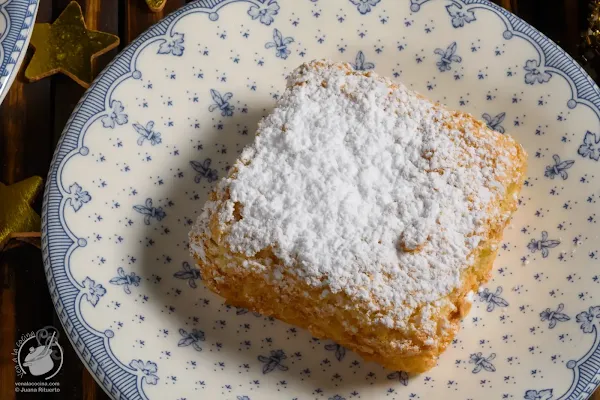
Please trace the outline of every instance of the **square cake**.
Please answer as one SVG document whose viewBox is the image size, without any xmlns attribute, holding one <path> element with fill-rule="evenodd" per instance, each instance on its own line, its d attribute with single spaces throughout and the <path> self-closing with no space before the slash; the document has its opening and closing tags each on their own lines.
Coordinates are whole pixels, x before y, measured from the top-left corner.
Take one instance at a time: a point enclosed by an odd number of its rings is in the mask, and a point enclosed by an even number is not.
<svg viewBox="0 0 600 400">
<path fill-rule="evenodd" d="M 243 151 L 238 161 L 211 194 L 190 235 L 190 248 L 207 287 L 235 306 L 247 308 L 309 330 L 316 337 L 330 339 L 392 370 L 422 372 L 434 367 L 439 356 L 451 342 L 480 285 L 488 279 L 504 229 L 517 206 L 526 168 L 526 151 L 509 136 L 497 133 L 470 115 L 446 109 L 398 83 L 369 72 L 353 70 L 349 64 L 315 60 L 296 69 L 288 78 L 287 88 L 273 112 L 260 122 L 254 143 Z"/>
</svg>

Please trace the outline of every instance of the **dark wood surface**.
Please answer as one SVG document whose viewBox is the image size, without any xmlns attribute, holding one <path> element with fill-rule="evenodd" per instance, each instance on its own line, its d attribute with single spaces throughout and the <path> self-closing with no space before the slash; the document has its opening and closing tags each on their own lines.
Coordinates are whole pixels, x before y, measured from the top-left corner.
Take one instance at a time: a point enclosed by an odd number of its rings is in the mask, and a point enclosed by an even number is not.
<svg viewBox="0 0 600 400">
<path fill-rule="evenodd" d="M 65 340 L 66 336 L 56 315 L 47 288 L 40 251 L 30 246 L 24 246 L 0 255 L 0 400 L 19 399 L 109 399 L 102 389 L 98 386 Z M 22 73 L 30 58 L 30 53 L 22 65 L 21 71 L 0 109 L 0 182 L 10 184 L 34 175 L 46 176 L 55 145 L 71 112 L 84 92 L 83 88 L 67 78 L 59 75 L 33 83 L 25 83 Z M 48 325 L 60 328 L 65 350 L 63 369 L 54 379 L 60 383 L 61 392 L 57 394 L 15 394 L 15 371 L 11 352 L 20 335 Z M 89 28 L 117 34 L 121 39 L 120 47 L 99 58 L 94 72 L 99 72 L 120 50 L 155 22 L 185 4 L 186 0 L 169 0 L 162 13 L 151 13 L 143 0 L 80 0 L 81 5 Z M 585 28 L 588 2 L 584 0 L 494 0 L 499 4 L 517 14 L 551 38 L 577 59 L 580 55 L 580 34 Z M 70 1 L 68 0 L 40 0 L 37 22 L 52 22 Z M 41 210 L 41 195 L 35 209 Z M 600 400 L 600 392 L 593 399 Z"/>
</svg>

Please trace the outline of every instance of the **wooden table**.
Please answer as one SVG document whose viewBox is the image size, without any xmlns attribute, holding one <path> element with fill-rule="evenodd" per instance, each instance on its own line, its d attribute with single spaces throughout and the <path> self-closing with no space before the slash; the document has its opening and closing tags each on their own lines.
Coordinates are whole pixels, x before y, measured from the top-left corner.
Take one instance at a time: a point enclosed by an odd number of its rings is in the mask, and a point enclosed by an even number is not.
<svg viewBox="0 0 600 400">
<path fill-rule="evenodd" d="M 71 347 L 66 345 L 63 369 L 54 379 L 60 383 L 61 392 L 57 394 L 14 394 L 15 371 L 11 352 L 21 334 L 49 325 L 61 327 L 48 293 L 40 251 L 32 247 L 25 246 L 0 255 L 0 399 L 109 399 L 86 370 Z M 71 112 L 85 90 L 64 76 L 56 76 L 31 84 L 24 82 L 22 72 L 13 85 L 0 109 L 0 181 L 9 184 L 34 175 L 46 176 L 55 145 Z M 587 0 L 494 0 L 499 4 L 520 16 L 558 43 L 577 59 L 580 31 L 584 28 Z M 80 0 L 88 27 L 116 34 L 121 38 L 120 50 L 146 29 L 164 16 L 185 4 L 186 0 L 170 0 L 162 13 L 150 13 L 143 0 Z M 67 5 L 69 0 L 40 0 L 37 22 L 52 22 Z M 119 51 L 115 50 L 98 59 L 94 71 L 99 72 Z M 593 399 L 600 400 L 600 392 Z M 24 61 L 23 66 L 27 65 L 29 58 Z M 39 212 L 42 204 L 36 204 Z M 61 337 L 67 337 L 61 330 Z"/>
</svg>

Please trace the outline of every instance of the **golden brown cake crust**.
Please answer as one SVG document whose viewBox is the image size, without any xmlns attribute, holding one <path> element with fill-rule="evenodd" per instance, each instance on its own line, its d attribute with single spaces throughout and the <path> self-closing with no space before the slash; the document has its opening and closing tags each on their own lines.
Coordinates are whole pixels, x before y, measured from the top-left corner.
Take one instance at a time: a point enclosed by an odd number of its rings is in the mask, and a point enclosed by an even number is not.
<svg viewBox="0 0 600 400">
<path fill-rule="evenodd" d="M 411 296 L 404 305 L 384 304 L 373 293 L 368 300 L 359 298 L 344 290 L 329 290 L 326 275 L 321 278 L 322 285 L 316 284 L 277 256 L 277 244 L 253 252 L 235 251 L 231 243 L 232 227 L 244 218 L 244 204 L 232 198 L 232 191 L 240 170 L 253 162 L 253 157 L 243 157 L 230 172 L 228 178 L 213 192 L 195 230 L 190 233 L 190 246 L 193 255 L 201 270 L 204 282 L 211 290 L 227 299 L 231 304 L 260 312 L 307 329 L 317 337 L 331 339 L 360 354 L 366 359 L 375 361 L 390 369 L 421 373 L 431 368 L 456 334 L 460 320 L 470 310 L 472 297 L 482 283 L 488 280 L 502 235 L 510 216 L 517 209 L 518 195 L 523 183 L 526 165 L 526 153 L 510 136 L 495 133 L 483 123 L 464 113 L 447 111 L 443 106 L 430 104 L 432 118 L 441 118 L 440 124 L 455 135 L 453 140 L 458 141 L 457 148 L 463 155 L 457 163 L 462 168 L 489 168 L 495 187 L 488 201 L 483 203 L 470 198 L 472 208 L 486 217 L 476 234 L 479 240 L 470 252 L 467 262 L 460 267 L 458 284 L 435 300 L 410 305 L 410 314 L 400 322 L 395 307 L 408 307 Z M 391 93 L 406 89 L 386 79 L 353 70 L 345 64 L 335 64 L 327 62 L 314 62 L 299 68 L 288 82 L 288 97 L 294 94 L 294 88 L 310 84 L 304 77 L 310 76 L 309 71 L 335 69 L 349 75 L 375 80 L 386 85 Z M 399 237 L 398 251 L 408 254 L 427 251 L 428 243 L 414 243 Z M 444 174 L 452 165 L 437 166 L 432 163 L 430 174 Z M 350 89 L 345 94 L 343 88 L 341 92 L 353 101 L 360 101 Z M 333 83 L 324 80 L 319 83 L 324 89 Z M 487 165 L 473 165 L 482 160 L 486 161 Z M 477 210 L 477 204 L 484 204 L 485 209 Z M 377 312 L 373 311 L 373 303 L 377 304 Z M 224 221 L 223 214 L 232 216 Z M 477 159 L 475 153 L 484 155 Z M 389 319 L 393 323 L 381 323 Z"/>
</svg>

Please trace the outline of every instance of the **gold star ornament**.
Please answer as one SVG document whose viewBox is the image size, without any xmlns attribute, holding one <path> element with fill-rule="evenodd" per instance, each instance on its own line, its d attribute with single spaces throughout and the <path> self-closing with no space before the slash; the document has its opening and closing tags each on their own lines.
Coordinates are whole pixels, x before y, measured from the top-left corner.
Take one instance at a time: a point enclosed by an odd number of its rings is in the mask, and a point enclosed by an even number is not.
<svg viewBox="0 0 600 400">
<path fill-rule="evenodd" d="M 146 0 L 146 2 L 151 11 L 155 12 L 159 12 L 163 10 L 165 6 L 166 2 L 166 0 Z"/>
<path fill-rule="evenodd" d="M 25 241 L 39 237 L 39 233 L 41 226 L 40 216 L 30 207 L 41 190 L 43 183 L 42 177 L 33 177 L 9 186 L 0 183 L 0 252 L 7 247 L 8 243 L 11 239 L 17 239 Z"/>
<path fill-rule="evenodd" d="M 57 73 L 62 73 L 68 76 L 84 87 L 88 88 L 93 79 L 92 62 L 95 58 L 117 47 L 120 39 L 114 35 L 97 31 L 89 30 L 86 26 L 81 8 L 76 1 L 72 1 L 52 24 L 46 23 L 36 23 L 31 39 L 31 43 L 35 50 L 34 55 L 25 72 L 25 76 L 31 83 Z"/>
</svg>

